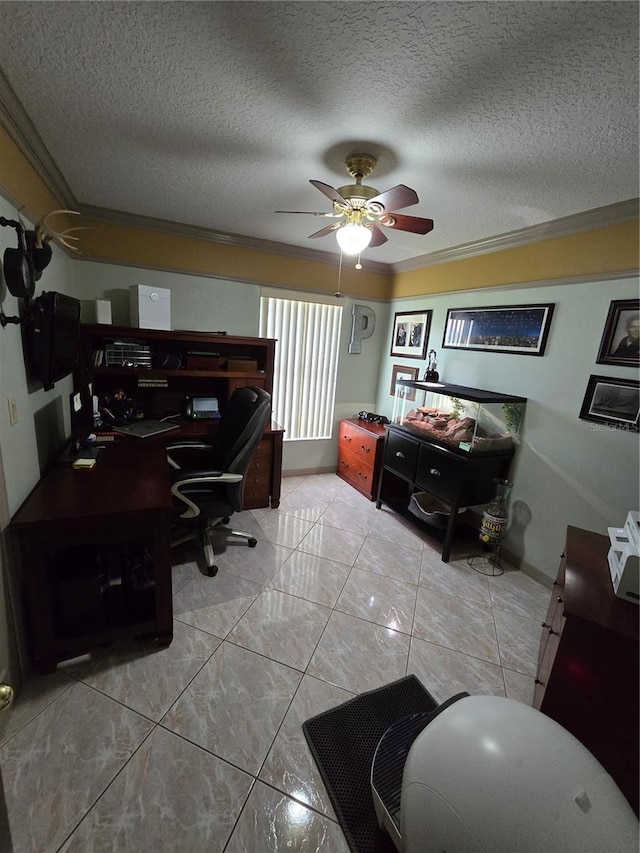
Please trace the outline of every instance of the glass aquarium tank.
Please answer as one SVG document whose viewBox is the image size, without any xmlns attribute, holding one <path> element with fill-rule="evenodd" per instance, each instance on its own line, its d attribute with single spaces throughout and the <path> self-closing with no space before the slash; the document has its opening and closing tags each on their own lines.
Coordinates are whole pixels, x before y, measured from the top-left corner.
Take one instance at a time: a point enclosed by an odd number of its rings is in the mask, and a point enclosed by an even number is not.
<svg viewBox="0 0 640 853">
<path fill-rule="evenodd" d="M 404 380 L 397 380 L 392 423 L 442 445 L 456 448 L 467 453 L 477 453 L 501 451 L 513 448 L 519 443 L 527 398 L 455 385 Z"/>
</svg>

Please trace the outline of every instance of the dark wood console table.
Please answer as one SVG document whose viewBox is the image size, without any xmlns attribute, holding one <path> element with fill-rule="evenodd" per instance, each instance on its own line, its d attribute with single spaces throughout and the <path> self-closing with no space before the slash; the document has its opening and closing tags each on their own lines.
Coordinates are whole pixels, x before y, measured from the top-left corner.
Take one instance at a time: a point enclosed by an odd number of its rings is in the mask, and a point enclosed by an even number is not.
<svg viewBox="0 0 640 853">
<path fill-rule="evenodd" d="M 546 618 L 542 626 L 539 660 L 534 699 L 534 706 L 558 722 L 586 746 L 614 779 L 638 815 L 639 767 L 638 755 L 639 747 L 639 607 L 616 596 L 611 582 L 607 557 L 610 541 L 608 536 L 568 526 L 566 541 Z"/>
<path fill-rule="evenodd" d="M 401 515 L 443 542 L 442 561 L 448 563 L 454 537 L 458 508 L 487 503 L 495 496 L 496 488 L 494 478 L 502 479 L 507 478 L 514 449 L 484 453 L 467 453 L 440 445 L 396 424 L 386 426 L 387 432 L 385 441 L 382 472 L 379 480 L 377 508 L 384 502 Z M 412 493 L 420 491 L 429 492 L 449 506 L 449 519 L 444 533 L 419 519 L 407 510 Z"/>
<path fill-rule="evenodd" d="M 19 576 L 34 667 L 41 672 L 52 671 L 60 660 L 72 658 L 120 638 L 147 637 L 164 646 L 171 642 L 173 627 L 170 534 L 171 493 L 164 441 L 130 439 L 102 449 L 92 470 L 76 470 L 69 466 L 59 466 L 44 475 L 13 518 L 12 527 L 19 556 Z"/>
</svg>

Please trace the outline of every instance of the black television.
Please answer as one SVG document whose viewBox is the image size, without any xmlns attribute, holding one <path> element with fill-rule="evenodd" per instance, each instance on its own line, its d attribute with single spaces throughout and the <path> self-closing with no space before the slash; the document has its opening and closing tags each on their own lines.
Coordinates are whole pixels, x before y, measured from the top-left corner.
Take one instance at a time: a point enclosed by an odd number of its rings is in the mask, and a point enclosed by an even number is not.
<svg viewBox="0 0 640 853">
<path fill-rule="evenodd" d="M 27 323 L 28 359 L 32 373 L 42 384 L 45 390 L 53 389 L 54 383 L 71 373 L 77 361 L 80 324 L 80 301 L 76 299 L 60 293 L 51 291 L 45 292 L 30 303 L 29 318 Z"/>
</svg>

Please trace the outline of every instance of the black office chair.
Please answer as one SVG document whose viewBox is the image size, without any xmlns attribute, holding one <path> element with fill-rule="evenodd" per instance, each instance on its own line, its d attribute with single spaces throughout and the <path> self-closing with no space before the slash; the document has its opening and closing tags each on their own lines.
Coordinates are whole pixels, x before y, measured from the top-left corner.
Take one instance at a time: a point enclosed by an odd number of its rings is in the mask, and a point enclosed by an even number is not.
<svg viewBox="0 0 640 853">
<path fill-rule="evenodd" d="M 258 387 L 247 386 L 236 389 L 227 402 L 221 421 L 211 444 L 185 441 L 168 444 L 168 460 L 172 470 L 172 493 L 175 499 L 176 510 L 175 525 L 187 528 L 188 532 L 172 540 L 172 547 L 194 538 L 199 538 L 203 546 L 208 575 L 212 577 L 218 572 L 212 539 L 216 530 L 223 529 L 228 537 L 246 539 L 249 547 L 255 547 L 257 541 L 251 534 L 220 527 L 228 523 L 232 514 L 241 510 L 243 504 L 244 478 L 270 417 L 271 409 L 271 395 Z"/>
</svg>

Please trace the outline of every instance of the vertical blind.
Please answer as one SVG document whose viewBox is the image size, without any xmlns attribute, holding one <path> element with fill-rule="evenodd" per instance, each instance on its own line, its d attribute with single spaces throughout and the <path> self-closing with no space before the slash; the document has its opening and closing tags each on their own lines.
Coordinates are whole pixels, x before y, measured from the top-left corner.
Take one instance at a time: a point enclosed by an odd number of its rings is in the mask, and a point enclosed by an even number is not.
<svg viewBox="0 0 640 853">
<path fill-rule="evenodd" d="M 272 407 L 274 419 L 285 429 L 284 440 L 331 438 L 334 406 L 342 312 L 342 306 L 261 296 L 260 331 L 261 336 L 277 339 Z"/>
</svg>

